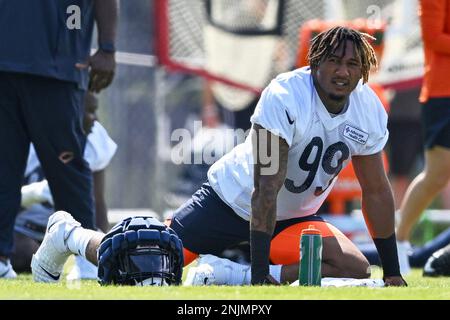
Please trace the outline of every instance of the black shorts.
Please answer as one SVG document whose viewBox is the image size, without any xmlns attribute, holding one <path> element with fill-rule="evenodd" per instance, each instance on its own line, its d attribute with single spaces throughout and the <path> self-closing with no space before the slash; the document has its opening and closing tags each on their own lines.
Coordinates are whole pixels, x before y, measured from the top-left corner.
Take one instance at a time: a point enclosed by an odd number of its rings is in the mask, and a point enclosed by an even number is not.
<svg viewBox="0 0 450 320">
<path fill-rule="evenodd" d="M 424 129 L 425 145 L 426 149 L 430 149 L 435 146 L 438 146 L 450 149 L 450 98 L 430 98 L 422 107 L 422 116 Z"/>
<path fill-rule="evenodd" d="M 225 203 L 221 199 L 208 183 L 204 183 L 200 189 L 183 205 L 179 209 L 174 212 L 170 226 L 178 235 L 182 241 L 185 248 L 197 254 L 207 254 L 220 255 L 224 250 L 232 248 L 241 243 L 249 241 L 249 222 L 240 217 Z M 283 230 L 291 226 L 302 222 L 313 221 L 324 222 L 323 218 L 316 215 L 306 217 L 290 219 L 276 222 L 275 230 L 272 238 L 275 238 Z"/>
</svg>

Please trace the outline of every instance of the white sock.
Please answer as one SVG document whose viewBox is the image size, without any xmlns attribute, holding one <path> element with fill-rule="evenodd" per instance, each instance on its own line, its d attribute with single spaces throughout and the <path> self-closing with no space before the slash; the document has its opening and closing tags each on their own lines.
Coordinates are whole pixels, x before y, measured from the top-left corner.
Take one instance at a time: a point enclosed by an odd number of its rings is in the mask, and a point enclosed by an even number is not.
<svg viewBox="0 0 450 320">
<path fill-rule="evenodd" d="M 280 283 L 281 283 L 281 273 L 282 265 L 270 265 L 269 268 L 269 272 L 272 277 L 277 281 Z"/>
<path fill-rule="evenodd" d="M 80 227 L 76 227 L 70 234 L 67 240 L 67 245 L 70 251 L 75 254 L 82 256 L 86 259 L 86 249 L 89 242 L 96 234 L 99 234 L 99 232 L 93 230 L 87 229 Z"/>
<path fill-rule="evenodd" d="M 397 240 L 397 246 L 400 246 L 406 249 L 406 250 L 410 250 L 411 249 L 411 245 L 409 241 L 407 240 L 405 240 L 401 241 Z"/>
</svg>

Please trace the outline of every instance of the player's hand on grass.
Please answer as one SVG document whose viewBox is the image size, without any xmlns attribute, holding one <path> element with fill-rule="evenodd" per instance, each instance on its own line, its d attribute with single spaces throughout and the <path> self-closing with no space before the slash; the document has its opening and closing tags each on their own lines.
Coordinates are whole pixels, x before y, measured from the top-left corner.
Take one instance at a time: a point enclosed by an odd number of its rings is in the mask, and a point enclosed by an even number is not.
<svg viewBox="0 0 450 320">
<path fill-rule="evenodd" d="M 385 286 L 387 287 L 390 286 L 407 286 L 407 284 L 405 280 L 400 276 L 390 276 L 388 277 L 384 277 Z"/>
<path fill-rule="evenodd" d="M 280 283 L 276 280 L 269 274 L 267 276 L 259 281 L 254 282 L 254 283 L 252 282 L 253 285 L 280 285 Z"/>
</svg>

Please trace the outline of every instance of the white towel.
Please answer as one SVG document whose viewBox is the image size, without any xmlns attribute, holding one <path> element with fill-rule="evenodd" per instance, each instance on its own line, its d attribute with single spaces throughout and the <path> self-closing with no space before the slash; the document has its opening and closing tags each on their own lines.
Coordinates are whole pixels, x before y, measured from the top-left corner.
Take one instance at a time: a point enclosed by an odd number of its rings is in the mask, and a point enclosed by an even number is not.
<svg viewBox="0 0 450 320">
<path fill-rule="evenodd" d="M 321 287 L 384 287 L 384 281 L 381 279 L 365 279 L 343 278 L 337 278 L 325 277 L 327 278 L 322 278 L 321 283 Z M 299 286 L 299 282 L 298 280 L 293 283 L 289 286 Z"/>
</svg>

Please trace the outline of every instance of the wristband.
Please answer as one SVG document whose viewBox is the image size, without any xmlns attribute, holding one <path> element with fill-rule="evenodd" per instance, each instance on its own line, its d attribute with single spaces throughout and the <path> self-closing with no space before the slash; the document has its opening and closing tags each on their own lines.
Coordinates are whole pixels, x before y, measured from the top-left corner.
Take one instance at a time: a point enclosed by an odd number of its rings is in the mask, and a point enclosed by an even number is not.
<svg viewBox="0 0 450 320">
<path fill-rule="evenodd" d="M 267 233 L 259 231 L 250 231 L 251 258 L 251 285 L 260 284 L 265 284 L 267 280 L 266 278 L 269 274 L 269 259 L 270 249 L 271 235 Z"/>
<path fill-rule="evenodd" d="M 116 49 L 114 43 L 110 42 L 101 42 L 103 43 L 99 43 L 99 49 L 107 53 L 115 53 L 116 51 Z"/>
<path fill-rule="evenodd" d="M 396 242 L 396 237 L 394 232 L 390 237 L 384 239 L 382 238 L 374 238 L 373 240 L 376 247 L 382 264 L 383 272 L 385 277 L 394 276 L 401 276 L 400 270 Z"/>
</svg>

